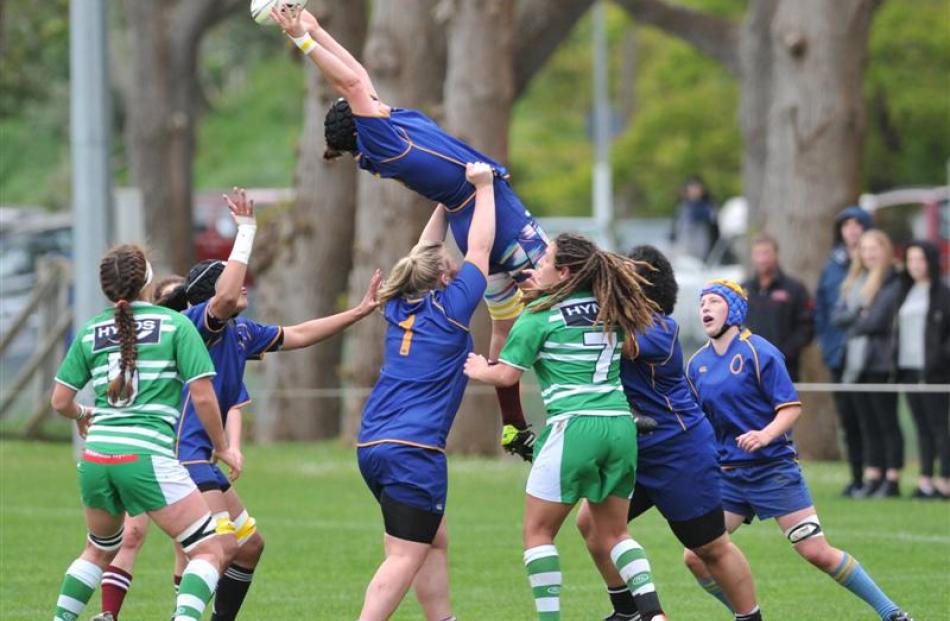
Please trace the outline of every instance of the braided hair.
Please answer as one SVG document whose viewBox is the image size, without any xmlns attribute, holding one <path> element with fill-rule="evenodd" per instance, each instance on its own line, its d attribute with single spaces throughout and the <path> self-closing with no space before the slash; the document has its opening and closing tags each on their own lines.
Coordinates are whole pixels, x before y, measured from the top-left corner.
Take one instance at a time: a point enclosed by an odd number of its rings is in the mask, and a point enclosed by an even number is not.
<svg viewBox="0 0 950 621">
<path fill-rule="evenodd" d="M 107 388 L 107 394 L 111 402 L 120 402 L 128 400 L 132 395 L 134 390 L 133 377 L 136 372 L 137 350 L 136 328 L 130 303 L 138 298 L 143 288 L 147 285 L 149 268 L 144 252 L 138 245 L 120 245 L 109 251 L 100 262 L 100 285 L 105 296 L 115 304 L 114 320 L 120 345 L 119 373 Z"/>
<path fill-rule="evenodd" d="M 528 308 L 529 312 L 538 312 L 549 309 L 579 290 L 591 290 L 600 307 L 596 320 L 606 332 L 619 327 L 625 332 L 624 353 L 630 357 L 636 357 L 637 347 L 634 335 L 653 324 L 653 313 L 658 310 L 656 303 L 649 299 L 643 289 L 648 281 L 637 271 L 641 263 L 611 252 L 603 251 L 587 237 L 578 234 L 562 233 L 555 238 L 554 264 L 556 268 L 569 268 L 569 277 L 557 283 L 543 288 L 527 291 L 526 296 L 527 301 L 540 300 Z"/>
</svg>

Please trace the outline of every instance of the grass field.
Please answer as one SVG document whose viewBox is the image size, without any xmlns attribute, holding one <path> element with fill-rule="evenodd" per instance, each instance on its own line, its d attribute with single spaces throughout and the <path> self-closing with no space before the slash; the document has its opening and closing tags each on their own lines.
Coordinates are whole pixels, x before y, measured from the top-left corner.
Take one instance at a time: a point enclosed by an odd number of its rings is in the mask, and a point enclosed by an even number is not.
<svg viewBox="0 0 950 621">
<path fill-rule="evenodd" d="M 335 443 L 248 448 L 245 473 L 238 486 L 267 540 L 267 549 L 241 618 L 251 620 L 353 620 L 358 614 L 363 590 L 381 557 L 381 521 L 375 503 L 361 481 L 352 451 Z M 84 531 L 70 451 L 68 445 L 4 442 L 0 444 L 0 619 L 27 620 L 50 618 L 61 575 L 82 546 Z M 913 613 L 917 621 L 939 621 L 950 617 L 950 504 L 897 500 L 860 502 L 841 500 L 836 495 L 846 479 L 844 466 L 806 465 L 806 473 L 830 541 L 854 554 L 897 602 Z M 521 564 L 520 523 L 526 467 L 517 461 L 452 458 L 449 507 L 453 600 L 457 616 L 464 621 L 530 621 L 536 617 Z M 751 561 L 764 611 L 770 620 L 874 620 L 876 614 L 797 557 L 772 523 L 756 524 L 741 530 L 735 538 Z M 674 620 L 730 619 L 722 605 L 700 591 L 680 562 L 682 550 L 654 511 L 635 523 L 632 534 L 647 548 L 664 605 Z M 172 606 L 171 584 L 172 552 L 166 539 L 154 526 L 141 557 L 122 618 L 129 621 L 165 619 Z M 603 588 L 571 523 L 559 537 L 565 583 L 562 607 L 565 620 L 595 621 L 607 610 Z M 394 619 L 421 619 L 416 602 L 407 600 Z M 97 611 L 98 593 L 85 618 Z"/>
</svg>

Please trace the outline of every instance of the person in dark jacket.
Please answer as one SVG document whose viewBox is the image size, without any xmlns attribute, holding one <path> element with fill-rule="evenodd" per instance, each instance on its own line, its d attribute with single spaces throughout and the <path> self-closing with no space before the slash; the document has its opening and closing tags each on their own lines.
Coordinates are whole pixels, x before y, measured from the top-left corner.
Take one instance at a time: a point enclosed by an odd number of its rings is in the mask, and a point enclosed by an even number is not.
<svg viewBox="0 0 950 621">
<path fill-rule="evenodd" d="M 677 207 L 670 238 L 678 251 L 705 261 L 719 236 L 717 220 L 717 207 L 713 198 L 700 177 L 695 175 L 688 178 L 684 183 L 681 190 L 681 201 Z"/>
<path fill-rule="evenodd" d="M 831 316 L 840 296 L 841 287 L 850 266 L 852 253 L 856 252 L 861 235 L 873 225 L 869 213 L 858 206 L 851 206 L 841 211 L 836 218 L 834 235 L 835 243 L 820 277 L 816 293 L 814 319 L 817 337 L 824 361 L 834 382 L 840 382 L 843 369 L 844 355 L 845 331 L 831 322 Z M 852 400 L 846 393 L 834 393 L 834 399 L 851 473 L 851 482 L 844 488 L 843 495 L 849 496 L 863 487 L 863 449 L 859 419 L 860 413 L 855 411 Z"/>
<path fill-rule="evenodd" d="M 842 293 L 832 315 L 832 322 L 847 330 L 842 380 L 847 383 L 886 383 L 892 378 L 892 314 L 890 299 L 901 282 L 894 268 L 893 247 L 887 235 L 881 231 L 873 229 L 862 234 L 857 255 L 853 260 L 842 286 Z M 859 417 L 866 466 L 864 486 L 855 493 L 855 497 L 899 497 L 899 481 L 904 459 L 903 437 L 897 418 L 897 393 L 851 392 L 849 396 Z"/>
<path fill-rule="evenodd" d="M 753 239 L 752 252 L 752 262 L 755 272 L 754 277 L 742 284 L 748 295 L 748 312 L 746 324 L 755 333 L 774 344 L 785 357 L 785 364 L 792 381 L 799 381 L 799 357 L 803 349 L 811 342 L 814 333 L 813 310 L 814 304 L 805 286 L 799 281 L 785 274 L 780 268 L 778 262 L 779 243 L 773 237 L 762 234 Z"/>
<path fill-rule="evenodd" d="M 950 289 L 940 279 L 938 249 L 927 241 L 914 241 L 906 247 L 905 268 L 892 306 L 897 377 L 900 383 L 950 383 Z M 917 431 L 920 463 L 920 477 L 913 497 L 928 499 L 939 498 L 950 499 L 950 393 L 920 393 L 908 392 L 907 397 Z M 934 477 L 934 459 L 939 459 L 939 477 Z"/>
</svg>

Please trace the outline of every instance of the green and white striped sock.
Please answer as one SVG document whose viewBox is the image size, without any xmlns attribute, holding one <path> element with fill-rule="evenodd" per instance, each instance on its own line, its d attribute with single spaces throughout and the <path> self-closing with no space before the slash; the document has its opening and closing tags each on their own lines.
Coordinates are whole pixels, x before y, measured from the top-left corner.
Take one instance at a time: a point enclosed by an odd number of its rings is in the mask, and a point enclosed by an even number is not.
<svg viewBox="0 0 950 621">
<path fill-rule="evenodd" d="M 63 581 L 57 603 L 54 621 L 75 621 L 82 612 L 101 580 L 103 569 L 86 560 L 79 558 L 74 561 L 68 569 Z"/>
<path fill-rule="evenodd" d="M 189 562 L 183 573 L 176 601 L 176 609 L 174 621 L 189 621 L 201 619 L 203 613 L 208 602 L 214 593 L 219 577 L 219 571 L 207 561 L 200 559 L 196 559 Z"/>
<path fill-rule="evenodd" d="M 620 575 L 627 585 L 635 600 L 638 608 L 644 619 L 651 619 L 662 611 L 653 581 L 650 565 L 643 548 L 635 541 L 629 538 L 622 540 L 615 545 L 611 551 L 611 558 Z"/>
<path fill-rule="evenodd" d="M 560 597 L 562 582 L 562 577 L 557 549 L 554 545 L 542 545 L 525 550 L 524 559 L 533 593 L 538 614 L 539 621 L 560 621 Z"/>
</svg>

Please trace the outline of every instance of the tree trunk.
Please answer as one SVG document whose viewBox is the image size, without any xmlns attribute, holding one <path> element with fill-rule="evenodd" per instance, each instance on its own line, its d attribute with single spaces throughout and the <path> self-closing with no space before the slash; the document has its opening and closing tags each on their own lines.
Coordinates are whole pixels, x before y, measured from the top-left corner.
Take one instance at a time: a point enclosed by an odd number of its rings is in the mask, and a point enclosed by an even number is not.
<svg viewBox="0 0 950 621">
<path fill-rule="evenodd" d="M 356 207 L 356 166 L 349 158 L 328 162 L 324 158 L 323 120 L 327 109 L 336 96 L 309 60 L 306 65 L 307 92 L 304 104 L 304 122 L 300 143 L 300 153 L 295 178 L 295 203 L 289 213 L 273 222 L 261 260 L 255 267 L 259 276 L 262 316 L 265 321 L 287 325 L 338 312 L 351 267 Z M 267 357 L 265 363 L 265 395 L 257 417 L 257 438 L 266 441 L 285 439 L 308 440 L 338 437 L 341 429 L 341 400 L 337 395 L 315 396 L 304 394 L 309 389 L 339 389 L 343 336 L 339 335 L 310 348 Z M 329 0 L 324 7 L 312 7 L 321 23 L 348 50 L 361 50 L 366 32 L 366 3 L 362 0 Z"/>
<path fill-rule="evenodd" d="M 760 207 L 766 231 L 777 238 L 782 249 L 782 265 L 788 273 L 812 285 L 816 283 L 831 244 L 834 215 L 844 206 L 854 203 L 859 193 L 861 156 L 865 125 L 865 107 L 863 85 L 873 0 L 802 0 L 779 3 L 772 25 L 772 95 L 768 115 L 767 156 Z M 818 431 L 813 436 L 823 444 L 807 447 L 816 458 L 837 454 L 830 398 L 828 409 L 815 407 L 805 413 L 799 427 Z"/>
<path fill-rule="evenodd" d="M 198 49 L 201 38 L 210 27 L 238 6 L 237 0 L 126 0 L 125 4 L 130 42 L 134 88 L 129 89 L 125 108 L 128 114 L 127 143 L 132 179 L 143 193 L 147 228 L 159 273 L 168 270 L 184 274 L 194 260 L 192 228 L 192 167 L 195 148 L 196 117 Z"/>
<path fill-rule="evenodd" d="M 504 162 L 508 154 L 508 133 L 514 89 L 514 76 L 512 55 L 514 0 L 487 0 L 477 3 L 457 1 L 448 28 L 448 60 L 445 85 L 445 126 L 448 131 L 492 158 Z M 500 420 L 497 400 L 492 390 L 467 390 L 448 441 L 449 450 L 468 453 L 495 454 L 499 449 Z M 471 322 L 476 351 L 488 355 L 491 327 L 487 311 L 483 304 Z M 491 37 L 483 36 L 490 31 Z"/>
<path fill-rule="evenodd" d="M 398 2 L 379 2 L 374 7 L 367 40 L 364 50 L 364 63 L 382 100 L 391 106 L 416 108 L 438 119 L 441 112 L 443 81 L 445 73 L 445 47 L 444 26 L 436 21 L 435 10 L 438 0 L 402 0 Z M 399 257 L 405 255 L 417 239 L 434 206 L 431 202 L 394 181 L 381 179 L 365 173 L 358 175 L 358 210 L 356 216 L 356 235 L 353 250 L 353 269 L 350 279 L 350 301 L 355 304 L 362 297 L 371 274 L 378 267 L 387 272 Z M 350 330 L 347 338 L 346 377 L 353 388 L 369 388 L 375 383 L 382 360 L 385 322 L 377 316 L 363 321 Z M 345 399 L 344 435 L 352 439 L 357 435 L 365 395 L 359 393 Z"/>
</svg>

